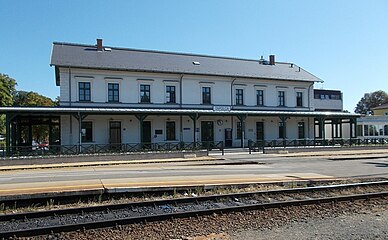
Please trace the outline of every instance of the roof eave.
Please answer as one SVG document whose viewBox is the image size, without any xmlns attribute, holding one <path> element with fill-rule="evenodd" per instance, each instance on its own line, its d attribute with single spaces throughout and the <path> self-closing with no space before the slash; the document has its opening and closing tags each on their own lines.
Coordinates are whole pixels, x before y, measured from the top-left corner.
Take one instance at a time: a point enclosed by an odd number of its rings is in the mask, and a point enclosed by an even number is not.
<svg viewBox="0 0 388 240">
<path fill-rule="evenodd" d="M 310 82 L 323 82 L 321 79 L 317 78 L 317 80 L 297 79 L 272 78 L 270 77 L 254 77 L 246 76 L 232 75 L 210 74 L 195 73 L 189 72 L 182 72 L 160 71 L 148 70 L 130 69 L 108 68 L 87 67 L 81 66 L 80 66 L 58 65 L 53 63 L 49 65 L 52 65 L 59 68 L 60 67 L 67 68 L 72 67 L 70 68 L 86 69 L 101 70 L 120 71 L 139 72 L 154 73 L 158 73 L 184 75 L 189 75 L 208 76 L 225 77 L 238 78 L 259 79 L 279 80 L 280 81 L 291 81 Z"/>
</svg>

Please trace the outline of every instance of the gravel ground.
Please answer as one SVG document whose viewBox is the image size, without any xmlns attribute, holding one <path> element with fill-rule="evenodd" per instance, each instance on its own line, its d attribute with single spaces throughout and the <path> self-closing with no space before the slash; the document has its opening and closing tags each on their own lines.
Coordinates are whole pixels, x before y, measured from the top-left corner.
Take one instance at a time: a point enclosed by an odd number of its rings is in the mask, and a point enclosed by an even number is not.
<svg viewBox="0 0 388 240">
<path fill-rule="evenodd" d="M 156 222 L 119 226 L 111 228 L 88 230 L 37 237 L 31 239 L 91 239 L 95 240 L 102 239 L 215 239 L 296 239 L 388 239 L 388 197 L 379 199 L 367 200 L 361 200 L 353 202 L 327 203 L 318 205 L 285 207 L 280 209 L 271 209 L 232 213 L 199 217 L 194 218 L 176 219 L 160 222 Z"/>
<path fill-rule="evenodd" d="M 332 196 L 358 194 L 370 192 L 388 191 L 388 186 L 384 185 L 382 186 L 369 186 L 346 189 L 334 190 L 321 190 L 316 192 L 277 194 L 262 194 L 251 196 L 241 196 L 237 198 L 232 198 L 228 197 L 215 200 L 217 201 L 210 200 L 184 203 L 155 205 L 114 209 L 81 213 L 65 215 L 51 216 L 38 218 L 24 219 L 9 221 L 0 225 L 0 232 L 5 232 L 20 229 L 32 229 L 54 225 L 77 224 L 95 222 L 106 220 L 128 218 L 142 216 L 150 216 L 159 214 L 174 213 L 179 213 L 189 211 L 198 211 L 202 210 L 241 206 L 253 204 L 277 202 L 293 200 L 304 200 Z"/>
<path fill-rule="evenodd" d="M 315 239 L 322 239 L 326 240 L 333 239 L 388 239 L 388 210 L 374 209 L 375 210 L 356 214 L 344 215 L 326 219 L 314 218 L 296 221 L 283 226 L 270 229 L 252 230 L 244 230 L 232 234 L 231 239 L 236 239 L 255 240 L 264 239 L 281 240 L 286 239 L 290 240 Z"/>
<path fill-rule="evenodd" d="M 3 214 L 29 212 L 51 210 L 103 205 L 106 204 L 118 204 L 123 203 L 145 201 L 191 197 L 193 193 L 199 196 L 213 195 L 233 193 L 250 192 L 270 190 L 274 190 L 292 188 L 307 187 L 308 182 L 289 182 L 282 184 L 255 184 L 245 187 L 221 187 L 209 190 L 197 189 L 191 189 L 188 191 L 182 191 L 171 194 L 165 193 L 146 193 L 142 196 L 131 196 L 131 194 L 119 196 L 120 194 L 108 197 L 108 199 L 102 199 L 101 196 L 97 196 L 89 198 L 81 197 L 78 199 L 71 200 L 71 203 L 65 203 L 68 201 L 62 199 L 60 203 L 53 199 L 49 199 L 40 203 L 21 202 L 22 206 L 16 205 L 14 201 L 8 205 L 2 204 L 0 201 L 0 215 Z M 383 181 L 387 179 L 379 178 L 368 178 L 356 179 L 347 179 L 332 181 L 326 181 L 311 183 L 308 186 L 319 186 L 345 184 L 362 182 Z"/>
</svg>

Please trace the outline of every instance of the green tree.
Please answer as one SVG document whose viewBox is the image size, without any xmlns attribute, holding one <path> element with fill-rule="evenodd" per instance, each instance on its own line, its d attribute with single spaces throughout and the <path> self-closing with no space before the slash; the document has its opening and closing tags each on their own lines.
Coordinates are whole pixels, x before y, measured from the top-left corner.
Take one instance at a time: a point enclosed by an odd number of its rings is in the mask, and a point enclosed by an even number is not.
<svg viewBox="0 0 388 240">
<path fill-rule="evenodd" d="M 16 80 L 15 80 L 7 75 L 3 74 L 0 73 L 0 106 L 12 106 L 13 104 L 13 97 L 15 90 L 16 84 L 17 86 Z M 4 115 L 0 115 L 0 133 L 5 133 L 5 117 Z"/>
<path fill-rule="evenodd" d="M 11 106 L 13 102 L 13 95 L 15 91 L 15 86 L 17 85 L 15 80 L 11 78 L 7 75 L 3 74 L 0 73 L 0 106 Z"/>
<path fill-rule="evenodd" d="M 56 103 L 51 99 L 35 92 L 17 91 L 16 91 L 14 95 L 14 100 L 13 105 L 16 106 L 56 106 Z"/>
<path fill-rule="evenodd" d="M 385 91 L 380 90 L 370 93 L 365 93 L 364 95 L 358 103 L 355 109 L 355 113 L 366 114 L 373 114 L 372 110 L 371 109 L 380 105 L 388 101 L 388 95 Z"/>
<path fill-rule="evenodd" d="M 14 95 L 14 101 L 13 105 L 16 106 L 47 106 L 45 107 L 52 106 L 57 106 L 57 103 L 51 99 L 35 92 L 17 91 L 16 91 Z M 48 125 L 33 125 L 32 130 L 32 136 L 36 141 L 40 142 L 48 140 L 49 136 L 49 129 Z"/>
</svg>

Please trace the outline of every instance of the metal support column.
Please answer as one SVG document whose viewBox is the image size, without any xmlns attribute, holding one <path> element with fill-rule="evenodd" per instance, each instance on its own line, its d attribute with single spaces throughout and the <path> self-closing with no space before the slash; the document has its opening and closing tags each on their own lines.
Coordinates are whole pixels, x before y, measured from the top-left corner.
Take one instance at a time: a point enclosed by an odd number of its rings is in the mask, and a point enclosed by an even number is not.
<svg viewBox="0 0 388 240">
<path fill-rule="evenodd" d="M 179 138 L 181 144 L 183 141 L 183 117 L 184 116 L 180 115 L 180 137 Z"/>
<path fill-rule="evenodd" d="M 134 116 L 139 120 L 140 126 L 140 140 L 141 148 L 143 148 L 143 134 L 144 136 L 143 129 L 143 123 L 145 119 L 148 116 L 145 114 L 138 114 Z"/>
<path fill-rule="evenodd" d="M 245 131 L 245 121 L 247 117 L 247 115 L 237 115 L 237 117 L 241 123 L 241 148 L 244 148 L 245 146 L 244 147 Z"/>
<path fill-rule="evenodd" d="M 322 140 L 325 140 L 325 120 L 327 120 L 323 117 L 319 117 L 321 118 L 318 118 L 319 122 L 320 134 L 320 138 L 321 136 Z"/>
<path fill-rule="evenodd" d="M 283 116 L 279 116 L 280 119 L 283 125 L 283 146 L 286 147 L 286 132 L 287 134 L 286 127 L 287 129 L 286 124 L 286 120 L 290 117 L 286 116 L 282 115 Z"/>
<path fill-rule="evenodd" d="M 356 131 L 356 122 L 355 118 L 351 118 L 349 119 L 350 125 L 350 139 L 355 138 L 352 136 L 356 135 L 354 134 Z"/>
<path fill-rule="evenodd" d="M 88 116 L 85 114 L 81 114 L 79 111 L 78 113 L 73 115 L 77 120 L 78 122 L 79 132 L 78 130 L 79 134 L 78 134 L 79 136 L 79 153 L 83 152 L 82 151 L 82 121 Z"/>
<path fill-rule="evenodd" d="M 193 137 L 194 147 L 196 147 L 196 123 L 199 118 L 199 116 L 196 112 L 195 114 L 192 114 L 188 116 L 192 119 L 193 123 Z"/>
<path fill-rule="evenodd" d="M 6 116 L 6 156 L 10 156 L 11 151 L 10 146 L 11 148 L 11 130 L 10 126 L 11 122 L 11 115 L 7 113 Z"/>
</svg>

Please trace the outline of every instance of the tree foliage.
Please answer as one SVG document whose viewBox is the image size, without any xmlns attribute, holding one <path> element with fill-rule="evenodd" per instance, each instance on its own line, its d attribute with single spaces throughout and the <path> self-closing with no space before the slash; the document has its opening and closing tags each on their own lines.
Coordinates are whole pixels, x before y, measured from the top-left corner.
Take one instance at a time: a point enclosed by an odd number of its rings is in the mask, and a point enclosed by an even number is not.
<svg viewBox="0 0 388 240">
<path fill-rule="evenodd" d="M 364 95 L 358 103 L 355 109 L 355 113 L 366 114 L 373 114 L 372 110 L 371 109 L 381 105 L 386 102 L 388 101 L 388 95 L 385 91 L 379 90 L 371 93 L 365 93 Z"/>
<path fill-rule="evenodd" d="M 13 95 L 15 91 L 16 81 L 8 76 L 9 75 L 1 74 L 0 72 L 0 106 L 12 106 L 13 102 Z"/>
<path fill-rule="evenodd" d="M 16 81 L 8 76 L 9 75 L 1 74 L 0 72 L 0 106 L 12 106 L 13 104 L 13 96 L 15 91 Z M 0 115 L 0 133 L 5 133 L 5 117 L 4 115 Z"/>
<path fill-rule="evenodd" d="M 53 100 L 37 93 L 36 92 L 16 91 L 14 95 L 14 101 L 13 105 L 16 106 L 55 106 L 56 104 Z"/>
</svg>

